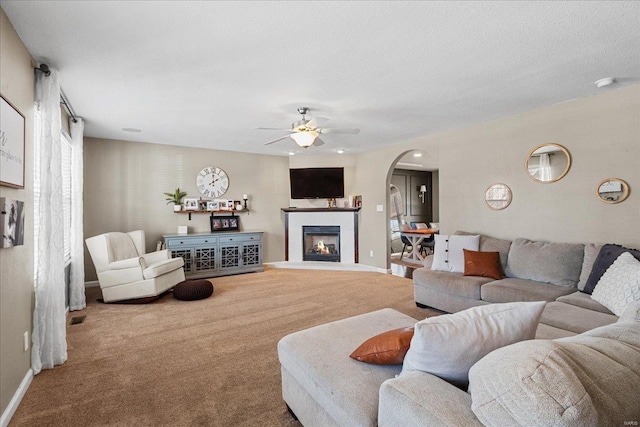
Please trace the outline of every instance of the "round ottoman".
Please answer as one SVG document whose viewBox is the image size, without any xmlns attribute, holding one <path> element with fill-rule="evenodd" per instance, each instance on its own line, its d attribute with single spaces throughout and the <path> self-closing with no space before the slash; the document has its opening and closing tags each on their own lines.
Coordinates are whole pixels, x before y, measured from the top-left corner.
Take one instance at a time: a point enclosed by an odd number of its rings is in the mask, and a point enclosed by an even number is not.
<svg viewBox="0 0 640 427">
<path fill-rule="evenodd" d="M 198 300 L 207 298 L 213 294 L 214 290 L 213 285 L 207 280 L 186 280 L 176 285 L 173 290 L 173 297 L 179 300 L 188 301 Z"/>
</svg>

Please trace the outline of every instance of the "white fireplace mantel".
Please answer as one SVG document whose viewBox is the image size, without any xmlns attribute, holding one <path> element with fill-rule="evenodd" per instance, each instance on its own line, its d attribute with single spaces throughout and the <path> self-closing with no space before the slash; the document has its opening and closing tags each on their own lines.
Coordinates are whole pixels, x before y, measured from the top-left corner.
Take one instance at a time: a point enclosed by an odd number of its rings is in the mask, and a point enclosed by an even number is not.
<svg viewBox="0 0 640 427">
<path fill-rule="evenodd" d="M 358 213 L 361 208 L 281 208 L 285 215 L 285 260 L 293 262 L 303 262 L 303 226 L 340 226 L 340 245 L 341 263 L 358 263 Z"/>
</svg>

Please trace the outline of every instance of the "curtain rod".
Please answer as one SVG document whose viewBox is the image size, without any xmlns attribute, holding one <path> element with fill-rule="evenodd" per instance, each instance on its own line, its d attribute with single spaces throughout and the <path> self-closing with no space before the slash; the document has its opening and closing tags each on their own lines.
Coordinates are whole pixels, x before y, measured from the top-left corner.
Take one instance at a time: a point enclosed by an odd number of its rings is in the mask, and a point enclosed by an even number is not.
<svg viewBox="0 0 640 427">
<path fill-rule="evenodd" d="M 70 104 L 61 89 L 60 94 L 60 102 L 71 116 L 73 122 L 77 124 L 77 118 Z M 46 64 L 42 63 L 38 67 L 34 67 L 35 70 L 43 72 L 46 76 L 50 76 L 51 72 L 50 67 Z"/>
<path fill-rule="evenodd" d="M 64 94 L 61 89 L 60 96 L 61 100 L 60 102 L 65 108 L 70 115 L 74 123 L 77 123 L 77 119 L 74 113 L 73 109 L 66 98 Z"/>
</svg>

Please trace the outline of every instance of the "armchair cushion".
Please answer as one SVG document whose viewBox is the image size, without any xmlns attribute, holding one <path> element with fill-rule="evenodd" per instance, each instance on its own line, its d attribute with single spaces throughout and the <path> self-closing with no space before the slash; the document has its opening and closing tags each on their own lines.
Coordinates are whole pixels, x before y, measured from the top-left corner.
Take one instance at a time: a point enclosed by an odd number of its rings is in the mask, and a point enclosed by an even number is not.
<svg viewBox="0 0 640 427">
<path fill-rule="evenodd" d="M 183 267 L 184 263 L 183 258 L 179 257 L 177 258 L 167 259 L 156 263 L 151 265 L 144 269 L 143 274 L 145 279 L 151 279 L 162 275 L 177 269 Z"/>
<path fill-rule="evenodd" d="M 112 262 L 108 266 L 110 270 L 117 270 L 131 268 L 142 268 L 142 269 L 146 268 L 146 264 L 143 258 L 138 256 L 127 259 L 123 259 L 118 261 Z"/>
<path fill-rule="evenodd" d="M 141 255 L 144 258 L 147 265 L 151 265 L 164 260 L 171 259 L 171 255 L 169 250 L 162 250 L 154 252 L 153 252 Z"/>
<path fill-rule="evenodd" d="M 107 238 L 109 249 L 109 260 L 112 262 L 132 258 L 137 258 L 139 254 L 133 241 L 126 233 L 112 232 L 114 233 L 107 233 Z"/>
</svg>

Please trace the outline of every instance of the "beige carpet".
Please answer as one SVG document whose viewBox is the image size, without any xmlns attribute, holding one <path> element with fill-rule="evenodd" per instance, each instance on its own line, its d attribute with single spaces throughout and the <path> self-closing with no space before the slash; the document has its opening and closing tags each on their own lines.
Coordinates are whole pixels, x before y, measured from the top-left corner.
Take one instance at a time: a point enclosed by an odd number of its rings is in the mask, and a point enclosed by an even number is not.
<svg viewBox="0 0 640 427">
<path fill-rule="evenodd" d="M 68 318 L 86 315 L 84 323 L 68 326 L 68 362 L 51 370 L 45 370 L 36 376 L 11 422 L 10 426 L 84 426 L 107 425 L 146 426 L 300 426 L 289 415 L 281 398 L 280 374 L 276 348 L 278 340 L 289 333 L 327 322 L 387 307 L 391 307 L 419 319 L 439 313 L 415 307 L 412 282 L 404 278 L 376 273 L 273 269 L 264 272 L 211 279 L 215 289 L 214 295 L 206 300 L 187 302 L 175 300 L 170 293 L 154 303 L 143 305 L 104 304 L 96 302 L 100 292 L 88 292 L 88 306 L 84 311 L 70 313 Z"/>
</svg>

